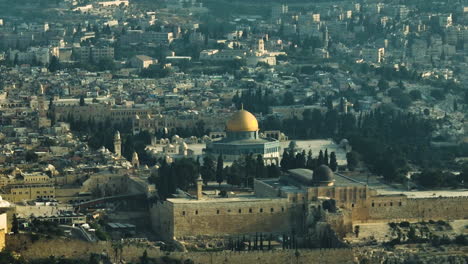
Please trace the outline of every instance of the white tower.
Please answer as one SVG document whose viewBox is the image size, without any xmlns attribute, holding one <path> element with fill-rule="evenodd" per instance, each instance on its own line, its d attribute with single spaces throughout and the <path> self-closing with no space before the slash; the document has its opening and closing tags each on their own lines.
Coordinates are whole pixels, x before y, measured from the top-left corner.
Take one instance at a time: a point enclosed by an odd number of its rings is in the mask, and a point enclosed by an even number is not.
<svg viewBox="0 0 468 264">
<path fill-rule="evenodd" d="M 137 153 L 135 151 L 132 156 L 132 164 L 134 168 L 139 168 L 139 158 Z"/>
<path fill-rule="evenodd" d="M 121 157 L 122 152 L 121 151 L 121 139 L 119 131 L 117 131 L 114 136 L 114 150 L 115 154 L 119 157 Z"/>
</svg>

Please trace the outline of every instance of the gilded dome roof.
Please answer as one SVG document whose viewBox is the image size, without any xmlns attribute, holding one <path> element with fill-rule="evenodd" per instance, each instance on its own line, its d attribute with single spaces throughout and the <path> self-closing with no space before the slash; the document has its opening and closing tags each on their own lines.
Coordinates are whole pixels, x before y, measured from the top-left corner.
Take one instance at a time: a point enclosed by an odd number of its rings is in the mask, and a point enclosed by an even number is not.
<svg viewBox="0 0 468 264">
<path fill-rule="evenodd" d="M 258 122 L 254 115 L 247 111 L 242 109 L 235 113 L 227 123 L 226 127 L 227 131 L 234 132 L 254 132 L 259 130 L 258 123 Z"/>
</svg>

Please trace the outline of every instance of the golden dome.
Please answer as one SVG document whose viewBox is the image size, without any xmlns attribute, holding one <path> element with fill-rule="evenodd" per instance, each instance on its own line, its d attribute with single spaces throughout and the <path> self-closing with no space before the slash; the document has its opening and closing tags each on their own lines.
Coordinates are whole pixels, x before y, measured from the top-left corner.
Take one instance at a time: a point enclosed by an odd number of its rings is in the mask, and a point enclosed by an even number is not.
<svg viewBox="0 0 468 264">
<path fill-rule="evenodd" d="M 259 130 L 257 118 L 254 115 L 247 111 L 242 109 L 235 113 L 227 123 L 226 130 L 232 132 L 254 132 Z"/>
</svg>

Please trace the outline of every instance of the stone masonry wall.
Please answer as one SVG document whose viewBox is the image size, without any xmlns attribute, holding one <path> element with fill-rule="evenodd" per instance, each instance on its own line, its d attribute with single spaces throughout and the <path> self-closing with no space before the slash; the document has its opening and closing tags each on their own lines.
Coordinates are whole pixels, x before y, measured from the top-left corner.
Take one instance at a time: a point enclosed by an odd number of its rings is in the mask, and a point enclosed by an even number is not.
<svg viewBox="0 0 468 264">
<path fill-rule="evenodd" d="M 309 264 L 349 264 L 354 263 L 354 254 L 352 249 L 328 249 L 306 250 L 298 250 L 298 254 L 293 250 L 254 251 L 246 252 L 233 252 L 229 251 L 217 252 L 173 252 L 168 254 L 152 246 L 144 245 L 125 245 L 122 252 L 123 259 L 128 262 L 136 262 L 146 249 L 148 257 L 155 258 L 166 256 L 182 260 L 191 259 L 197 264 L 216 264 L 220 263 L 239 264 L 251 263 L 264 264 L 282 264 L 286 263 Z M 111 242 L 90 243 L 82 241 L 65 239 L 61 239 L 41 240 L 34 243 L 30 242 L 29 238 L 20 236 L 7 238 L 7 245 L 10 250 L 21 248 L 21 253 L 27 260 L 41 258 L 47 258 L 52 255 L 50 249 L 54 249 L 53 255 L 77 259 L 88 259 L 91 253 L 101 253 L 106 252 L 114 260 L 113 250 Z"/>
<path fill-rule="evenodd" d="M 379 197 L 370 197 L 366 208 L 356 208 L 353 212 L 353 220 L 373 222 L 371 221 L 406 221 L 439 220 L 468 219 L 468 197 L 446 197 L 424 198 L 407 198 L 387 196 L 383 196 Z"/>
</svg>

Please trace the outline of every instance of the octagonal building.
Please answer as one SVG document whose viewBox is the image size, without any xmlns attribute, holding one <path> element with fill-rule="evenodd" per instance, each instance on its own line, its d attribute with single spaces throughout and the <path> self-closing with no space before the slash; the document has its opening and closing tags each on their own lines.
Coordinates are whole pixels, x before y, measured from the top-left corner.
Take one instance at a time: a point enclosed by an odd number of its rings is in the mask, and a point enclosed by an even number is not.
<svg viewBox="0 0 468 264">
<path fill-rule="evenodd" d="M 280 143 L 278 140 L 270 138 L 259 138 L 259 126 L 256 117 L 248 111 L 242 109 L 238 111 L 227 121 L 225 130 L 226 132 L 226 137 L 218 141 L 215 141 L 208 143 L 205 150 L 206 154 L 210 154 L 216 157 L 222 155 L 224 161 L 231 162 L 240 158 L 246 155 L 253 154 L 254 158 L 261 154 L 265 161 L 270 162 L 279 163 L 280 153 Z"/>
</svg>

